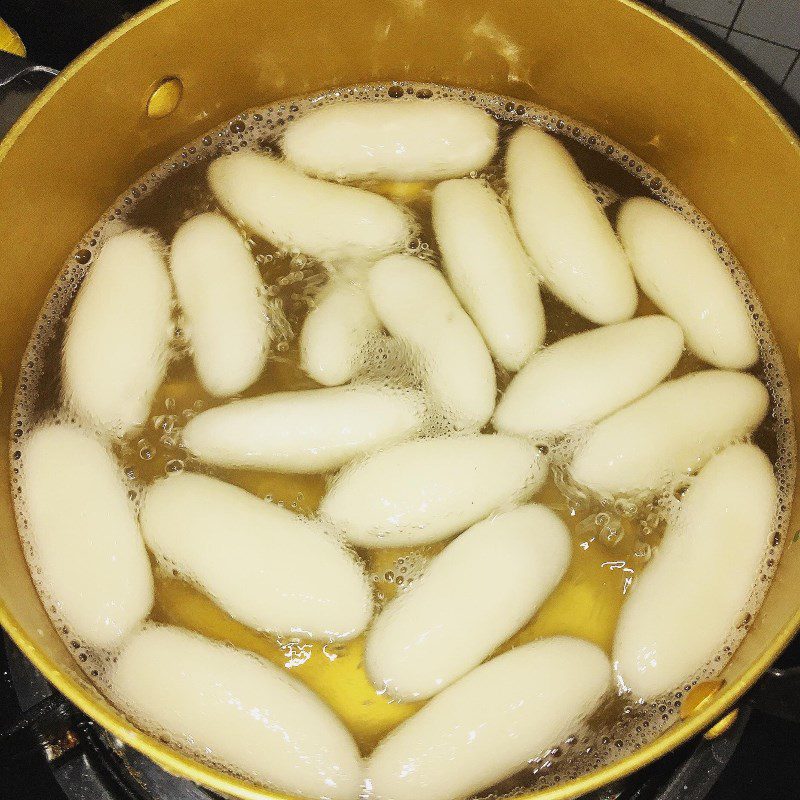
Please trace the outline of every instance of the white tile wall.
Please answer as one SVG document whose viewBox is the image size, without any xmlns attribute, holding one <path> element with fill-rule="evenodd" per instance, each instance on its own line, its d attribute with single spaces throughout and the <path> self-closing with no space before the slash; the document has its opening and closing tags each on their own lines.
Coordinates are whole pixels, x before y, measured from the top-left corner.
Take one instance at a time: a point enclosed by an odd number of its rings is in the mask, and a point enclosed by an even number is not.
<svg viewBox="0 0 800 800">
<path fill-rule="evenodd" d="M 778 84 L 783 83 L 796 58 L 797 52 L 791 48 L 760 39 L 734 30 L 729 35 L 728 42 L 739 52 L 761 69 Z"/>
<path fill-rule="evenodd" d="M 761 70 L 800 105 L 800 0 L 645 0 L 650 6 L 680 12 L 677 18 L 690 21 L 705 28 L 712 35 L 711 44 L 715 38 L 732 47 Z"/>
<path fill-rule="evenodd" d="M 727 27 L 724 25 L 709 21 L 703 18 L 689 17 L 689 15 L 684 15 L 686 19 L 690 19 L 697 24 L 708 31 L 716 37 L 720 39 L 724 39 L 728 31 Z"/>
<path fill-rule="evenodd" d="M 724 26 L 729 26 L 733 20 L 740 4 L 740 0 L 667 0 L 666 4 L 672 8 L 694 17 Z"/>
<path fill-rule="evenodd" d="M 734 25 L 734 29 L 757 36 L 764 39 L 796 48 L 800 48 L 800 0 L 745 0 Z"/>
</svg>

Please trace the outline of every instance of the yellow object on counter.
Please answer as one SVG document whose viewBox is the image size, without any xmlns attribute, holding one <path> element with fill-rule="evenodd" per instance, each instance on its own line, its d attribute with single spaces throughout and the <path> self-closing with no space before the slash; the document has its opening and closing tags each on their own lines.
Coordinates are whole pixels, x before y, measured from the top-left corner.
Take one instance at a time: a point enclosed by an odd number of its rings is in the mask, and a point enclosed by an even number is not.
<svg viewBox="0 0 800 800">
<path fill-rule="evenodd" d="M 4 51 L 16 55 L 23 57 L 26 55 L 26 50 L 22 41 L 16 32 L 0 18 L 0 51 Z"/>
</svg>

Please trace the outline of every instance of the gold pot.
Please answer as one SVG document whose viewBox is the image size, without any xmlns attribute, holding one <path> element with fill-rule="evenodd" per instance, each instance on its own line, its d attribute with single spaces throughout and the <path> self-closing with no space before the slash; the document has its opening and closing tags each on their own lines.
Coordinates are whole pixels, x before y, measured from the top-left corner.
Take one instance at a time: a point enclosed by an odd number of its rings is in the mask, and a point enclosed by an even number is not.
<svg viewBox="0 0 800 800">
<path fill-rule="evenodd" d="M 290 0 L 164 0 L 114 30 L 55 78 L 0 145 L 0 290 L 4 322 L 0 345 L 0 438 L 7 449 L 13 392 L 24 347 L 47 292 L 70 249 L 127 185 L 186 141 L 248 107 L 343 84 L 396 79 L 437 81 L 505 94 L 554 108 L 608 134 L 672 180 L 712 222 L 746 269 L 766 309 L 787 364 L 795 418 L 800 414 L 800 270 L 800 145 L 785 123 L 754 89 L 709 49 L 657 14 L 626 0 L 327 0 L 305 3 Z M 61 692 L 113 734 L 173 772 L 228 795 L 244 798 L 283 798 L 201 764 L 141 732 L 117 712 L 88 682 L 53 628 L 30 579 L 17 534 L 9 488 L 8 459 L 0 461 L 0 620 L 22 651 Z M 796 502 L 788 541 L 774 582 L 748 636 L 724 671 L 725 687 L 651 744 L 610 766 L 529 797 L 551 800 L 577 796 L 636 770 L 717 721 L 757 679 L 800 627 L 800 547 L 791 540 L 800 523 L 800 503 Z M 153 91 L 170 76 L 179 78 L 161 91 L 147 110 Z"/>
</svg>

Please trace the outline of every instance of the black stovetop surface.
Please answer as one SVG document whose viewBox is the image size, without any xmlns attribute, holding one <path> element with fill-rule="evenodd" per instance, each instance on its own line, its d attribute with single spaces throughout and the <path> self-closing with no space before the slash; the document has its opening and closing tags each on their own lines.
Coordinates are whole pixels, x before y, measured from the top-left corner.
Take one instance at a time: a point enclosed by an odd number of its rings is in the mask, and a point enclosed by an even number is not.
<svg viewBox="0 0 800 800">
<path fill-rule="evenodd" d="M 208 800 L 211 795 L 188 783 L 170 777 L 138 754 L 128 751 L 57 696 L 2 633 L 0 636 L 0 800 Z M 741 707 L 740 717 L 729 733 L 712 743 L 699 739 L 619 785 L 592 796 L 591 800 L 792 800 L 800 797 L 800 636 L 790 646 L 776 666 L 790 672 L 767 679 Z M 0 0 L 0 15 L 23 36 L 30 60 L 59 69 L 113 26 L 149 3 L 138 0 Z M 799 110 L 766 76 L 699 28 L 692 31 L 713 44 L 750 78 L 796 128 L 800 128 Z M 0 136 L 24 100 L 4 106 L 0 89 Z M 18 725 L 26 713 L 41 716 L 38 725 Z M 34 77 L 30 82 L 31 97 L 44 78 Z"/>
</svg>

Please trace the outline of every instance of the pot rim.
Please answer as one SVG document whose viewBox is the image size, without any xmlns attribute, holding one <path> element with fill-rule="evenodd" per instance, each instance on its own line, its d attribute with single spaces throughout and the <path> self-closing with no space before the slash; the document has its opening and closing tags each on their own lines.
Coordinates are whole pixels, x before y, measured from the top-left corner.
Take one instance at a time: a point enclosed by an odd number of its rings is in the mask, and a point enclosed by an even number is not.
<svg viewBox="0 0 800 800">
<path fill-rule="evenodd" d="M 171 773 L 203 785 L 215 791 L 247 800 L 297 800 L 293 796 L 234 777 L 175 749 L 141 731 L 118 712 L 96 690 L 84 686 L 61 671 L 20 625 L 4 603 L 0 599 L 0 623 L 20 650 L 59 692 L 114 736 L 143 754 Z M 581 796 L 625 777 L 646 766 L 710 727 L 745 694 L 778 656 L 800 628 L 800 606 L 792 618 L 757 659 L 752 662 L 738 681 L 725 685 L 711 701 L 689 719 L 675 724 L 653 741 L 615 762 L 557 786 L 520 795 L 518 800 L 565 800 Z M 83 52 L 56 76 L 35 99 L 0 142 L 0 164 L 33 118 L 60 89 L 97 55 L 130 31 L 182 0 L 159 0 L 116 27 Z M 800 138 L 770 102 L 742 75 L 710 47 L 667 17 L 635 0 L 612 0 L 647 17 L 701 52 L 703 56 L 720 69 L 757 103 L 800 156 Z"/>
</svg>

